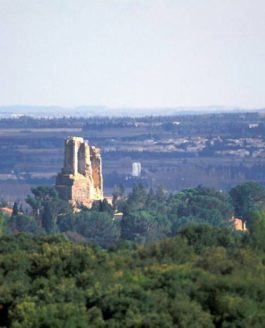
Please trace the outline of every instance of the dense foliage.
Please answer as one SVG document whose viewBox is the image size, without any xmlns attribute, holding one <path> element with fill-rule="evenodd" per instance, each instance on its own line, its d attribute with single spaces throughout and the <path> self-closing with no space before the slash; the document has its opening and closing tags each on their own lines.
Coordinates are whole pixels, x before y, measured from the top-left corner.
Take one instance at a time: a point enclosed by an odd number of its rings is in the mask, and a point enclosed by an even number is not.
<svg viewBox="0 0 265 328">
<path fill-rule="evenodd" d="M 56 327 L 167 327 L 264 327 L 265 295 L 265 267 L 264 262 L 265 214 L 261 212 L 256 214 L 250 234 L 234 234 L 230 229 L 213 227 L 205 225 L 187 226 L 175 237 L 129 248 L 124 246 L 108 251 L 83 244 L 74 244 L 59 236 L 34 237 L 23 234 L 1 237 L 0 245 L 0 326 L 21 328 Z"/>
<path fill-rule="evenodd" d="M 228 194 L 200 186 L 173 195 L 162 190 L 147 190 L 141 185 L 134 186 L 128 197 L 124 197 L 124 189 L 120 186 L 114 190 L 112 207 L 105 201 L 94 204 L 93 209 L 81 208 L 79 212 L 73 212 L 68 203 L 60 199 L 52 187 L 35 187 L 26 200 L 32 210 L 25 214 L 19 204 L 14 204 L 12 218 L 0 214 L 0 312 L 0 327 L 30 328 L 122 327 L 264 327 L 265 297 L 265 214 L 263 210 L 265 202 L 264 186 L 248 183 L 236 187 Z M 246 215 L 249 232 L 234 232 L 227 219 L 234 215 Z M 123 211 L 123 219 L 113 219 L 117 211 Z"/>
<path fill-rule="evenodd" d="M 0 219 L 0 234 L 12 234 L 22 232 L 30 233 L 39 235 L 46 234 L 62 233 L 70 240 L 80 242 L 86 242 L 106 248 L 110 248 L 123 243 L 145 243 L 150 241 L 159 240 L 176 235 L 184 227 L 189 224 L 205 224 L 214 226 L 232 228 L 229 219 L 236 215 L 246 220 L 249 226 L 254 212 L 265 208 L 265 188 L 255 183 L 245 183 L 232 189 L 229 194 L 201 186 L 194 188 L 186 189 L 181 192 L 173 194 L 165 191 L 161 188 L 155 191 L 146 189 L 143 185 L 135 185 L 129 195 L 125 196 L 123 186 L 116 187 L 113 193 L 113 204 L 111 205 L 105 200 L 101 202 L 96 202 L 91 209 L 81 207 L 78 212 L 74 211 L 67 202 L 59 198 L 54 187 L 42 186 L 32 189 L 32 194 L 27 197 L 26 201 L 32 210 L 25 213 L 18 204 L 14 204 L 12 217 L 8 219 L 2 215 Z M 116 212 L 123 213 L 122 218 L 115 218 Z"/>
<path fill-rule="evenodd" d="M 190 223 L 201 224 L 208 224 L 221 227 L 229 225 L 228 219 L 233 216 L 234 210 L 231 199 L 229 195 L 212 189 L 200 186 L 196 188 L 188 189 L 176 194 L 167 193 L 161 188 L 155 191 L 146 189 L 141 185 L 135 185 L 129 195 L 125 197 L 122 185 L 114 189 L 112 206 L 106 200 L 95 203 L 92 209 L 82 208 L 77 212 L 72 210 L 68 203 L 59 198 L 54 187 L 42 186 L 32 189 L 32 195 L 27 196 L 26 201 L 31 209 L 27 214 L 23 212 L 18 204 L 14 204 L 12 217 L 8 220 L 0 221 L 0 233 L 6 223 L 6 231 L 12 234 L 22 232 L 37 234 L 63 233 L 73 241 L 84 241 L 107 248 L 112 247 L 122 242 L 131 243 L 143 243 L 154 240 L 158 240 L 175 235 L 182 227 Z M 123 219 L 115 219 L 115 213 L 123 212 Z"/>
<path fill-rule="evenodd" d="M 251 220 L 251 215 L 255 210 L 260 209 L 265 209 L 265 189 L 262 185 L 252 182 L 248 182 L 237 186 L 231 189 L 230 194 L 232 201 L 234 205 L 235 213 L 237 216 L 242 217 L 246 220 Z"/>
</svg>

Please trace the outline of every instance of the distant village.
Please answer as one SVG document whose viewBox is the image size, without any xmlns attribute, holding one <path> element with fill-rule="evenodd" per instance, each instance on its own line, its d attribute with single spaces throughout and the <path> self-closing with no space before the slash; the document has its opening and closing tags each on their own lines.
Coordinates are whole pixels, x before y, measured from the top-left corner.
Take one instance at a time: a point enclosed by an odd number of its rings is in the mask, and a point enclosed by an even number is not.
<svg viewBox="0 0 265 328">
<path fill-rule="evenodd" d="M 128 191 L 136 183 L 141 183 L 150 188 L 157 188 L 162 184 L 166 189 L 173 192 L 197 185 L 203 185 L 221 190 L 228 191 L 234 186 L 247 181 L 254 181 L 265 185 L 265 125 L 263 112 L 253 113 L 235 113 L 159 116 L 135 117 L 60 117 L 39 118 L 23 115 L 15 117 L 7 117 L 0 119 L 0 151 L 5 155 L 0 162 L 0 198 L 2 197 L 1 190 L 5 190 L 6 197 L 12 201 L 25 198 L 31 187 L 39 185 L 51 185 L 61 167 L 64 155 L 63 150 L 63 140 L 70 135 L 77 135 L 100 149 L 104 167 L 103 174 L 105 190 L 109 193 L 117 185 L 122 184 Z M 16 196 L 12 193 L 16 189 Z"/>
</svg>

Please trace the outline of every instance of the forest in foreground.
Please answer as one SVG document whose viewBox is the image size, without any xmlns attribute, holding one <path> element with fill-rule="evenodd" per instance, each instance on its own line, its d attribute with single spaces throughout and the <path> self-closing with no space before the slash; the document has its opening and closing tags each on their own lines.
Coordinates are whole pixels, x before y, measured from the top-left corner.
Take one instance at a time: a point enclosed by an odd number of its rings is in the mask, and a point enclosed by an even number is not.
<svg viewBox="0 0 265 328">
<path fill-rule="evenodd" d="M 24 234 L 0 237 L 0 327 L 28 328 L 49 327 L 55 328 L 116 327 L 206 327 L 264 327 L 265 299 L 265 213 L 255 213 L 248 234 L 233 233 L 230 229 L 203 225 L 194 225 L 183 228 L 176 236 L 144 245 L 122 246 L 109 250 L 85 244 L 78 244 L 68 241 L 62 236 L 35 236 Z"/>
<path fill-rule="evenodd" d="M 33 189 L 26 201 L 30 208 L 26 211 L 18 204 L 14 203 L 12 217 L 0 214 L 0 327 L 37 328 L 129 327 L 264 327 L 265 298 L 265 189 L 262 185 L 251 182 L 234 187 L 229 194 L 201 186 L 173 194 L 160 189 L 154 191 L 145 189 L 142 185 L 136 185 L 127 197 L 121 185 L 113 191 L 113 206 L 104 201 L 97 203 L 92 209 L 80 208 L 80 212 L 73 212 L 68 203 L 60 199 L 53 187 L 41 186 Z M 228 219 L 235 215 L 247 221 L 248 232 L 235 231 Z M 115 213 L 123 212 L 123 218 L 115 218 Z"/>
</svg>

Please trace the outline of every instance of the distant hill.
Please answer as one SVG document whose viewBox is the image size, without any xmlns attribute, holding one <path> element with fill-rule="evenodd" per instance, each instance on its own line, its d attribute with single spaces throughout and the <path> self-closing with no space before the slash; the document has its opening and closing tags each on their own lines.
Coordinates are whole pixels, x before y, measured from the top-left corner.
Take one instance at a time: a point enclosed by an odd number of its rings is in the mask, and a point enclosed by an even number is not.
<svg viewBox="0 0 265 328">
<path fill-rule="evenodd" d="M 130 107 L 118 108 L 114 108 L 103 106 L 82 106 L 72 107 L 28 105 L 13 105 L 11 106 L 0 106 L 0 117 L 18 117 L 22 115 L 27 115 L 37 117 L 54 117 L 71 116 L 80 117 L 103 116 L 134 116 L 157 115 L 168 115 L 181 114 L 186 115 L 193 114 L 229 112 L 264 111 L 265 109 L 255 109 L 257 108 L 250 109 L 235 107 L 211 106 L 186 107 L 164 108 L 134 108 Z"/>
<path fill-rule="evenodd" d="M 28 115 L 38 117 L 42 117 L 53 116 L 51 117 L 60 116 L 89 116 L 102 115 L 106 115 L 108 111 L 106 107 L 100 106 L 84 106 L 72 107 L 50 106 L 16 105 L 11 106 L 0 106 L 0 116 L 10 117 L 14 117 L 22 115 Z"/>
</svg>

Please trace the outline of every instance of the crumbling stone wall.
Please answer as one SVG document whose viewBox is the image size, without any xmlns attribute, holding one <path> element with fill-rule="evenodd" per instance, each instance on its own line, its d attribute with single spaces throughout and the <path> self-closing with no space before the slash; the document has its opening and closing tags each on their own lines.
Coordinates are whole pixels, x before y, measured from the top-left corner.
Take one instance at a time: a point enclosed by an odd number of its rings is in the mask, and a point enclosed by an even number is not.
<svg viewBox="0 0 265 328">
<path fill-rule="evenodd" d="M 69 201 L 74 206 L 82 205 L 90 207 L 95 200 L 103 200 L 103 190 L 102 167 L 100 151 L 99 149 L 89 145 L 83 138 L 77 137 L 70 137 L 65 140 L 64 161 L 64 166 L 61 172 L 57 175 L 56 182 L 56 188 L 61 198 Z"/>
</svg>

